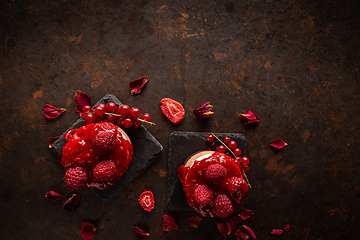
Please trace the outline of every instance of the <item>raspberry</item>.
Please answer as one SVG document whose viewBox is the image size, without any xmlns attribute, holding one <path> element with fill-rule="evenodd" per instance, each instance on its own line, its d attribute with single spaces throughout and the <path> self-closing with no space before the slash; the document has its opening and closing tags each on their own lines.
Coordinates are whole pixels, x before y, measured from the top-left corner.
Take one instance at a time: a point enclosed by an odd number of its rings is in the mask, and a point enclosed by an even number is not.
<svg viewBox="0 0 360 240">
<path fill-rule="evenodd" d="M 233 212 L 233 208 L 231 200 L 224 194 L 220 194 L 215 198 L 214 203 L 213 210 L 216 215 L 221 218 L 226 218 L 230 216 Z"/>
<path fill-rule="evenodd" d="M 225 167 L 223 165 L 219 164 L 212 164 L 206 169 L 205 174 L 205 178 L 208 182 L 216 185 L 220 185 L 227 175 L 227 171 Z"/>
<path fill-rule="evenodd" d="M 194 199 L 197 205 L 198 204 L 200 206 L 205 206 L 209 205 L 212 201 L 214 197 L 214 193 L 212 189 L 209 187 L 205 185 L 199 185 L 194 191 Z"/>
<path fill-rule="evenodd" d="M 109 154 L 113 152 L 115 147 L 116 140 L 116 136 L 114 132 L 106 131 L 101 131 L 93 138 L 92 142 L 93 148 L 94 146 L 95 151 L 99 156 Z"/>
<path fill-rule="evenodd" d="M 94 168 L 93 171 L 94 178 L 99 181 L 111 181 L 114 177 L 116 174 L 116 167 L 115 163 L 110 160 L 100 161 Z"/>
<path fill-rule="evenodd" d="M 230 198 L 234 200 L 235 202 L 239 203 L 243 202 L 243 201 L 246 196 L 249 189 L 248 185 L 244 179 L 239 177 L 233 177 L 227 181 L 226 185 Z"/>
<path fill-rule="evenodd" d="M 82 168 L 80 167 L 76 167 L 74 168 L 70 168 L 66 171 L 65 176 L 64 178 L 67 186 L 70 190 L 78 190 L 84 186 L 88 178 L 87 172 Z"/>
</svg>

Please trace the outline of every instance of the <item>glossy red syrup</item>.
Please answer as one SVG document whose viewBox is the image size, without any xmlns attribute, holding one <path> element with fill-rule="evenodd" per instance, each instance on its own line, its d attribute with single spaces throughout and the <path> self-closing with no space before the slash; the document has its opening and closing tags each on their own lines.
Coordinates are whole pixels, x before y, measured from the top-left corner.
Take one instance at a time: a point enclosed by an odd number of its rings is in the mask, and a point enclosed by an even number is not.
<svg viewBox="0 0 360 240">
<path fill-rule="evenodd" d="M 88 173 L 88 180 L 85 186 L 91 188 L 105 189 L 113 185 L 124 174 L 133 158 L 133 146 L 126 138 L 124 134 L 119 130 L 118 126 L 108 122 L 103 122 L 101 123 L 89 124 L 78 129 L 73 137 L 63 148 L 61 164 L 66 169 L 74 167 L 83 167 Z M 110 154 L 102 156 L 97 155 L 92 145 L 92 139 L 96 136 L 99 131 L 109 131 L 116 134 L 116 140 L 114 152 Z M 114 162 L 116 166 L 116 176 L 110 181 L 101 182 L 94 179 L 92 171 L 98 162 L 103 161 L 104 160 L 110 160 Z"/>
<path fill-rule="evenodd" d="M 242 174 L 240 169 L 238 165 L 234 159 L 227 155 L 219 152 L 215 152 L 211 155 L 201 160 L 194 161 L 194 162 L 191 166 L 187 167 L 187 173 L 184 179 L 183 184 L 183 188 L 188 204 L 197 212 L 201 215 L 205 217 L 214 217 L 219 218 L 213 211 L 213 203 L 206 206 L 201 206 L 197 205 L 194 199 L 194 190 L 200 185 L 206 185 L 213 189 L 214 193 L 214 200 L 218 194 L 225 194 L 229 197 L 232 202 L 234 212 L 241 206 L 242 202 L 238 203 L 234 201 L 230 197 L 227 191 L 226 185 L 229 179 L 233 177 L 238 177 L 242 178 Z M 208 166 L 213 164 L 220 164 L 224 166 L 227 170 L 227 177 L 223 180 L 221 185 L 214 185 L 206 181 L 205 177 L 205 172 Z"/>
</svg>

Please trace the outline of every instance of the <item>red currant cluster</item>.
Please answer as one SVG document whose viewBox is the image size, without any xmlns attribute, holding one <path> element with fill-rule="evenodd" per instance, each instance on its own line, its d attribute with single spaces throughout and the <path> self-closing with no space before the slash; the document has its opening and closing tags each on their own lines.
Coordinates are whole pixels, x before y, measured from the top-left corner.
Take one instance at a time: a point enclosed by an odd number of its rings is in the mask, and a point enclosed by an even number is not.
<svg viewBox="0 0 360 240">
<path fill-rule="evenodd" d="M 146 113 L 141 114 L 140 110 L 134 107 L 132 108 L 127 105 L 121 105 L 118 107 L 114 102 L 110 102 L 106 104 L 99 104 L 92 110 L 91 106 L 87 105 L 83 106 L 82 110 L 85 114 L 84 118 L 84 122 L 87 124 L 99 122 L 105 122 L 103 121 L 110 122 L 116 124 L 120 127 L 131 128 L 129 127 L 139 128 L 143 122 L 153 124 L 155 123 L 150 122 L 151 118 L 150 114 Z"/>
<path fill-rule="evenodd" d="M 239 160 L 241 164 L 242 169 L 246 172 L 249 170 L 249 166 L 248 166 L 250 161 L 249 158 L 244 156 L 245 157 L 240 158 L 241 153 L 241 149 L 237 147 L 237 143 L 233 140 L 232 141 L 229 137 L 225 137 L 219 146 L 216 147 L 216 151 L 220 152 L 221 153 L 225 153 L 228 147 L 235 156 L 236 156 L 237 160 Z M 209 142 L 213 142 L 215 138 L 213 134 L 209 134 L 207 137 L 207 141 Z M 214 142 L 213 145 L 214 147 Z"/>
</svg>

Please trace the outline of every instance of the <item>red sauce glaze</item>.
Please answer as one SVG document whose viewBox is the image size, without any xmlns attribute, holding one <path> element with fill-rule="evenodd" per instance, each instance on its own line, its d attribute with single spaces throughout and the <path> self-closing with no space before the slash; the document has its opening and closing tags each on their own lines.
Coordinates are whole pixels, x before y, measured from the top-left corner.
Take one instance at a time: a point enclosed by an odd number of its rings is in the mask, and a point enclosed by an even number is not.
<svg viewBox="0 0 360 240">
<path fill-rule="evenodd" d="M 61 165 L 66 169 L 74 167 L 83 167 L 88 173 L 88 180 L 85 186 L 88 187 L 94 187 L 100 189 L 104 189 L 109 187 L 119 180 L 120 177 L 124 174 L 133 158 L 133 145 L 127 140 L 125 135 L 120 131 L 118 126 L 108 122 L 103 122 L 101 123 L 89 124 L 78 129 L 73 137 L 63 148 L 63 152 L 61 161 Z M 114 151 L 112 154 L 101 156 L 97 155 L 92 145 L 92 139 L 101 131 L 109 131 L 116 134 L 116 141 Z M 101 182 L 94 179 L 92 171 L 98 162 L 103 161 L 104 160 L 110 160 L 114 162 L 116 166 L 116 175 L 111 181 Z"/>
<path fill-rule="evenodd" d="M 205 217 L 214 217 L 219 218 L 213 211 L 213 202 L 206 206 L 201 206 L 197 205 L 194 199 L 194 190 L 200 185 L 206 185 L 214 190 L 214 200 L 218 194 L 225 194 L 229 197 L 232 202 L 234 212 L 241 206 L 242 202 L 238 203 L 231 198 L 228 193 L 226 185 L 228 180 L 233 177 L 238 177 L 243 178 L 241 171 L 238 165 L 234 159 L 227 155 L 219 152 L 215 152 L 211 155 L 201 160 L 194 161 L 194 162 L 191 166 L 187 167 L 187 173 L 184 179 L 183 184 L 183 188 L 188 204 L 197 212 L 201 215 Z M 208 166 L 214 164 L 220 164 L 224 166 L 227 170 L 227 177 L 223 180 L 221 185 L 214 185 L 206 181 L 205 177 L 205 172 Z"/>
</svg>

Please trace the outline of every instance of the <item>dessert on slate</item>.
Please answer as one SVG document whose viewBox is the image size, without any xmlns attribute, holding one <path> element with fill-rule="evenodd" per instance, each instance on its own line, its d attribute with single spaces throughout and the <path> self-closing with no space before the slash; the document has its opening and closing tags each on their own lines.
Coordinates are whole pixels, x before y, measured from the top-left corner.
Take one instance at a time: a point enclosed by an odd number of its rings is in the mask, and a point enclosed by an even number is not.
<svg viewBox="0 0 360 240">
<path fill-rule="evenodd" d="M 233 214 L 241 205 L 247 194 L 249 187 L 246 181 L 243 177 L 242 172 L 239 165 L 240 161 L 229 156 L 221 152 L 208 150 L 210 151 L 201 151 L 192 155 L 185 161 L 184 165 L 181 165 L 178 170 L 178 176 L 183 185 L 183 187 L 188 205 L 201 215 L 205 217 L 226 218 Z"/>
<path fill-rule="evenodd" d="M 127 134 L 122 129 L 110 122 L 101 122 L 97 123 L 93 123 L 83 126 L 76 130 L 68 133 L 64 135 L 64 140 L 68 141 L 63 148 L 61 164 L 66 170 L 65 177 L 65 181 L 69 190 L 78 190 L 84 186 L 89 187 L 97 188 L 101 190 L 112 186 L 124 174 L 133 158 L 133 147 Z"/>
</svg>

